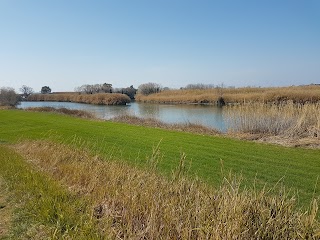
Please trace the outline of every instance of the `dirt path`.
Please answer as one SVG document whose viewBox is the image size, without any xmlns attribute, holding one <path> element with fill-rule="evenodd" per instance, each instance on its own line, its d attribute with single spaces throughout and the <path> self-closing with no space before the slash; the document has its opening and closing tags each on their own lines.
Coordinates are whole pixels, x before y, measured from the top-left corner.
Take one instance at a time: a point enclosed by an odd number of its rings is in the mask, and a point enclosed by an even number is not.
<svg viewBox="0 0 320 240">
<path fill-rule="evenodd" d="M 12 218 L 12 210 L 11 206 L 9 202 L 8 192 L 3 179 L 1 177 L 0 180 L 0 239 L 6 239 L 6 237 L 8 237 L 10 226 Z"/>
</svg>

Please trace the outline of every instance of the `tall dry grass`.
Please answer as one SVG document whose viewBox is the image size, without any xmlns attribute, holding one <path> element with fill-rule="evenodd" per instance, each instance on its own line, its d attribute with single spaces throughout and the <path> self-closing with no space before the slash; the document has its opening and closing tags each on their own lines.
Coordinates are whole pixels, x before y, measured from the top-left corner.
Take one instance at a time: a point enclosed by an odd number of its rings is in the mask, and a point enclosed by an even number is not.
<svg viewBox="0 0 320 240">
<path fill-rule="evenodd" d="M 186 103 L 205 104 L 216 104 L 220 97 L 224 98 L 225 103 L 230 104 L 262 103 L 277 103 L 291 102 L 303 104 L 306 103 L 316 103 L 320 102 L 320 85 L 310 85 L 308 86 L 296 86 L 288 87 L 266 88 L 227 88 L 205 89 L 191 89 L 171 90 L 167 90 L 156 94 L 152 94 L 147 96 L 138 94 L 136 97 L 136 101 L 159 103 L 171 103 L 182 104 Z"/>
<path fill-rule="evenodd" d="M 230 132 L 260 134 L 289 137 L 294 138 L 307 138 L 305 137 L 315 138 L 320 140 L 320 104 L 288 104 L 272 105 L 255 103 L 257 104 L 252 104 L 228 107 L 225 112 L 225 117 L 228 122 Z"/>
<path fill-rule="evenodd" d="M 130 166 L 126 163 L 102 159 L 98 156 L 92 156 L 87 152 L 68 148 L 60 144 L 42 141 L 20 143 L 15 148 L 39 169 L 61 183 L 80 196 L 85 196 L 92 204 L 92 219 L 97 222 L 97 228 L 106 238 L 115 239 L 318 239 L 320 235 L 320 225 L 316 217 L 318 208 L 315 200 L 311 203 L 309 212 L 296 210 L 295 199 L 282 191 L 273 196 L 266 188 L 260 191 L 241 188 L 241 181 L 235 177 L 224 178 L 220 188 L 214 189 L 196 180 L 190 180 L 183 175 L 188 168 L 185 161 L 185 155 L 181 156 L 179 167 L 174 171 L 171 180 L 156 173 L 157 162 L 161 160 L 159 146 L 155 147 L 149 158 L 149 168 L 145 169 Z"/>
<path fill-rule="evenodd" d="M 27 100 L 30 101 L 48 101 L 69 102 L 84 103 L 102 105 L 124 105 L 131 102 L 130 98 L 127 95 L 118 93 L 98 93 L 96 94 L 34 94 L 29 96 Z"/>
</svg>

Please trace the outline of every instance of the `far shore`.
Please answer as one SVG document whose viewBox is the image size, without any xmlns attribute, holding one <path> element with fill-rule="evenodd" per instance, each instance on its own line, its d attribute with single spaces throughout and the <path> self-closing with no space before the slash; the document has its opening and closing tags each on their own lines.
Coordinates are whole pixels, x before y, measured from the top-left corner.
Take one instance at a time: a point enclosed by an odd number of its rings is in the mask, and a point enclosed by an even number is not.
<svg viewBox="0 0 320 240">
<path fill-rule="evenodd" d="M 258 88 L 254 87 L 238 88 L 220 88 L 198 89 L 165 90 L 155 93 L 147 95 L 137 94 L 136 97 L 136 101 L 148 103 L 179 104 L 193 104 L 216 105 L 237 105 L 257 103 L 270 104 L 281 104 L 292 103 L 297 104 L 316 103 L 320 103 L 320 85 L 307 85 L 305 86 L 277 87 L 271 88 Z"/>
</svg>

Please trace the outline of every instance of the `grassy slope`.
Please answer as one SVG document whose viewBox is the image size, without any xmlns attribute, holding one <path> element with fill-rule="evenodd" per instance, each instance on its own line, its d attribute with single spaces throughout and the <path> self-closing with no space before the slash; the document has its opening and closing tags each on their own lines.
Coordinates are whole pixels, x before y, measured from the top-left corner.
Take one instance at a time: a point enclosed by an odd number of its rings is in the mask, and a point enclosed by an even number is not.
<svg viewBox="0 0 320 240">
<path fill-rule="evenodd" d="M 11 204 L 11 210 L 14 214 L 10 220 L 12 225 L 11 230 L 7 225 L 6 235 L 0 236 L 4 239 L 48 239 L 49 235 L 53 239 L 64 239 L 64 237 L 72 237 L 70 239 L 100 239 L 95 229 L 94 222 L 90 217 L 90 210 L 85 199 L 78 196 L 67 191 L 58 183 L 49 178 L 40 172 L 36 171 L 17 154 L 13 150 L 1 145 L 0 146 L 0 160 L 1 162 L 0 175 L 5 180 L 10 192 L 9 194 L 10 198 L 15 204 Z M 79 211 L 82 213 L 80 216 Z"/>
<path fill-rule="evenodd" d="M 144 161 L 146 155 L 151 155 L 152 147 L 161 140 L 161 150 L 164 156 L 159 169 L 167 172 L 178 164 L 180 152 L 185 152 L 192 161 L 191 174 L 196 173 L 200 178 L 216 183 L 220 180 L 221 158 L 225 169 L 227 171 L 231 169 L 236 173 L 242 172 L 244 177 L 252 183 L 256 175 L 259 182 L 267 182 L 274 185 L 280 178 L 284 177 L 285 186 L 294 187 L 300 190 L 301 201 L 305 203 L 312 197 L 317 179 L 320 173 L 320 150 L 294 149 L 242 141 L 218 137 L 204 136 L 158 129 L 128 125 L 119 123 L 102 122 L 80 119 L 48 113 L 25 112 L 17 110 L 1 110 L 0 115 L 0 142 L 14 142 L 22 138 L 29 138 L 33 139 L 49 137 L 71 142 L 75 135 L 83 140 L 93 144 L 96 151 L 109 155 L 112 149 L 113 157 L 133 162 Z M 315 195 L 319 196 L 320 190 L 320 184 L 318 184 Z"/>
</svg>

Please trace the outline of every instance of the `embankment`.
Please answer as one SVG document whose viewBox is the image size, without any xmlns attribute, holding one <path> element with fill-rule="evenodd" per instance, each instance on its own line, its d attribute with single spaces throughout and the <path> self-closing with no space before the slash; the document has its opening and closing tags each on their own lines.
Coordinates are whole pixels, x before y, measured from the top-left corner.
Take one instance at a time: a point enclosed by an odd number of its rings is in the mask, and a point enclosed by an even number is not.
<svg viewBox="0 0 320 240">
<path fill-rule="evenodd" d="M 88 146 L 92 152 L 98 153 L 104 157 L 109 158 L 111 153 L 113 159 L 120 159 L 129 163 L 144 165 L 144 161 L 150 154 L 152 147 L 161 141 L 161 151 L 165 157 L 159 163 L 158 170 L 165 174 L 169 174 L 177 167 L 180 157 L 180 152 L 184 152 L 188 159 L 192 159 L 189 173 L 191 177 L 196 174 L 198 178 L 213 185 L 219 184 L 222 164 L 226 172 L 231 170 L 236 173 L 242 173 L 247 183 L 256 182 L 256 186 L 263 187 L 266 182 L 271 185 L 277 184 L 279 179 L 283 179 L 282 185 L 299 191 L 299 202 L 306 207 L 313 196 L 319 196 L 320 186 L 317 182 L 319 174 L 319 159 L 320 149 L 288 148 L 284 147 L 237 140 L 226 137 L 213 136 L 169 130 L 104 121 L 97 121 L 90 119 L 77 118 L 65 115 L 42 112 L 33 112 L 17 110 L 0 110 L 0 143 L 13 143 L 21 140 L 42 139 L 50 139 L 54 141 L 64 140 L 69 143 L 73 142 L 76 147 L 82 148 L 83 144 L 76 139 L 81 138 Z"/>
<path fill-rule="evenodd" d="M 18 203 L 8 207 L 12 207 L 14 222 L 6 227 L 12 239 L 241 239 L 318 239 L 320 226 L 317 216 L 317 201 L 312 199 L 310 207 L 307 211 L 297 208 L 297 198 L 280 187 L 264 188 L 260 190 L 242 187 L 241 177 L 232 174 L 222 176 L 221 183 L 216 188 L 201 181 L 188 178 L 188 166 L 185 155 L 181 153 L 177 168 L 172 170 L 171 177 L 158 174 L 157 165 L 163 157 L 158 146 L 154 147 L 151 155 L 145 160 L 146 164 L 143 168 L 120 161 L 115 161 L 111 151 L 107 159 L 89 152 L 85 148 L 77 149 L 64 144 L 44 140 L 40 141 L 27 141 L 11 145 L 0 145 L 0 175 L 10 190 L 11 202 Z"/>
</svg>

